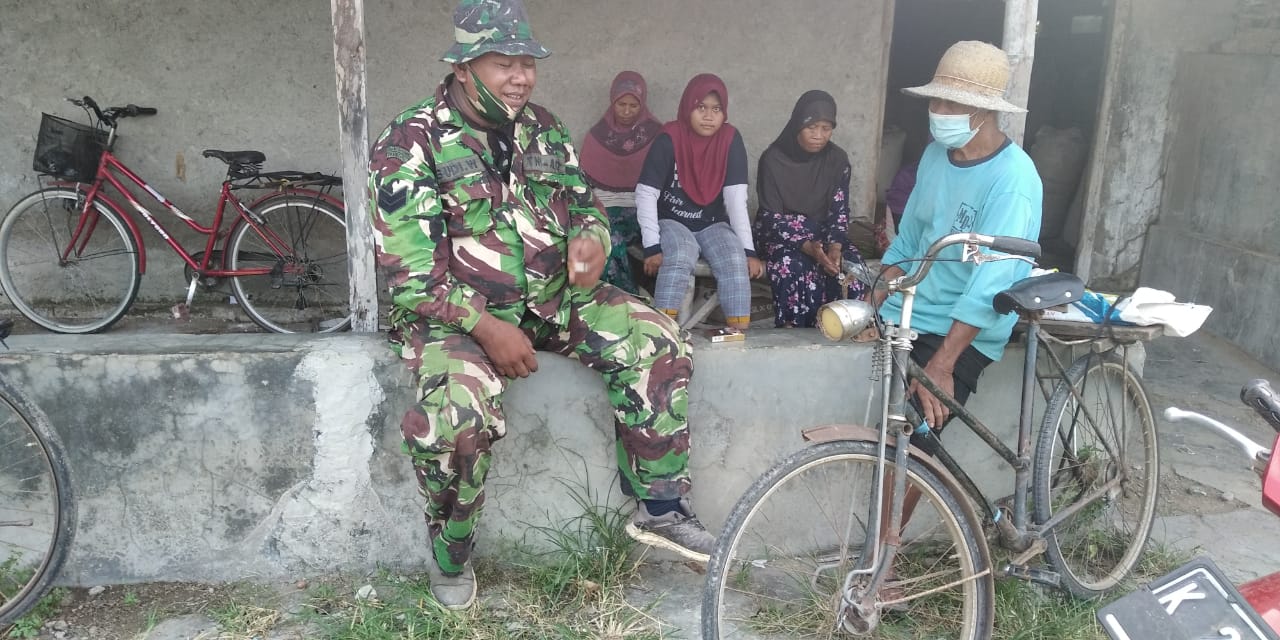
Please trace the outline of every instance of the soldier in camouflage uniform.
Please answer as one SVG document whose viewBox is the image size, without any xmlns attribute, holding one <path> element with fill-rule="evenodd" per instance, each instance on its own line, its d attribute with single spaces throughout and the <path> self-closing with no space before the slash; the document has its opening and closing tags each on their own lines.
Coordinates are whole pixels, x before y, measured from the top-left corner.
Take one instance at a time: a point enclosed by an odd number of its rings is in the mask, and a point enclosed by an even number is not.
<svg viewBox="0 0 1280 640">
<path fill-rule="evenodd" d="M 532 38 L 520 0 L 463 0 L 455 12 L 455 46 L 442 58 L 454 67 L 433 95 L 397 116 L 372 147 L 370 189 L 379 263 L 389 274 L 393 300 L 390 341 L 417 377 L 418 403 L 403 417 L 402 432 L 424 495 L 434 562 L 428 563 L 433 593 L 446 607 L 465 608 L 473 601 L 476 587 L 469 561 L 493 442 L 506 435 L 501 396 L 509 380 L 537 370 L 535 348 L 573 357 L 603 375 L 614 410 L 618 460 L 624 492 L 641 501 L 626 530 L 636 539 L 705 561 L 714 542 L 689 506 L 687 384 L 692 371 L 690 349 L 673 320 L 599 279 L 610 243 L 607 219 L 581 173 L 568 130 L 553 114 L 528 100 L 535 83 L 536 60 L 550 53 Z"/>
</svg>

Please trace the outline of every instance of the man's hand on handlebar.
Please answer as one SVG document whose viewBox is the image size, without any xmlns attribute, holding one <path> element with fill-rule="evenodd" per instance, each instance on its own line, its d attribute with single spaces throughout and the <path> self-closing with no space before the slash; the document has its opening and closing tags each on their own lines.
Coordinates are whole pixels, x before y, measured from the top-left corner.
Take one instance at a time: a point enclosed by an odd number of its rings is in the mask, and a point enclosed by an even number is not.
<svg viewBox="0 0 1280 640">
<path fill-rule="evenodd" d="M 895 265 L 891 265 L 884 268 L 876 281 L 875 287 L 869 290 L 866 295 L 867 301 L 871 303 L 874 308 L 879 309 L 889 294 L 888 287 L 889 283 L 906 274 L 902 268 Z"/>
</svg>

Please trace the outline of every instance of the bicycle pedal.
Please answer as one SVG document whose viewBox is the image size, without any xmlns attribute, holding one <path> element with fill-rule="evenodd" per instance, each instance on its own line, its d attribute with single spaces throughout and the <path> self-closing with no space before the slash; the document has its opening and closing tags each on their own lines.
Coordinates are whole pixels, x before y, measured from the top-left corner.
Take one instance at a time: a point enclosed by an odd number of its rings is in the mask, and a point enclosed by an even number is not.
<svg viewBox="0 0 1280 640">
<path fill-rule="evenodd" d="M 184 321 L 182 322 L 190 321 L 190 307 L 184 303 L 180 303 L 172 306 L 170 310 L 173 319 L 177 321 Z"/>
<path fill-rule="evenodd" d="M 1020 565 L 1008 564 L 1000 571 L 1003 576 L 1019 579 L 1037 584 L 1054 588 L 1061 588 L 1061 577 L 1059 573 L 1050 570 Z"/>
<path fill-rule="evenodd" d="M 270 272 L 270 288 L 275 289 L 280 289 L 283 284 L 284 266 L 281 261 L 277 260 Z"/>
<path fill-rule="evenodd" d="M 1044 538 L 1037 535 L 1033 535 L 1027 548 L 1010 560 L 1010 564 L 1017 565 L 1025 565 L 1033 559 L 1044 553 L 1047 549 L 1047 542 Z"/>
</svg>

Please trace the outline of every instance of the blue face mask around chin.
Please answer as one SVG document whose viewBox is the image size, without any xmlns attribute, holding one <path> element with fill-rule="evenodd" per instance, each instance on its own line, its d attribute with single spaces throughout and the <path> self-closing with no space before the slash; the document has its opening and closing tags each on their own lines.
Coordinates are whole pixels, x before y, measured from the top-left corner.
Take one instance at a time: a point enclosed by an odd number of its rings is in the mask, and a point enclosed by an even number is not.
<svg viewBox="0 0 1280 640">
<path fill-rule="evenodd" d="M 934 139 L 950 149 L 958 149 L 963 147 L 973 140 L 981 126 L 976 129 L 970 129 L 970 122 L 971 114 L 943 115 L 929 111 L 930 132 Z"/>
</svg>

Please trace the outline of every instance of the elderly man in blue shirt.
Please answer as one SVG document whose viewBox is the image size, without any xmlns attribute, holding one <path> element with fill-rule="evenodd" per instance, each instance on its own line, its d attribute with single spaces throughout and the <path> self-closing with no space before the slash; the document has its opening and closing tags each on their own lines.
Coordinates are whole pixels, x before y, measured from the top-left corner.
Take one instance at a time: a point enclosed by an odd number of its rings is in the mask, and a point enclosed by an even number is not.
<svg viewBox="0 0 1280 640">
<path fill-rule="evenodd" d="M 934 140 L 922 155 L 916 185 L 907 203 L 898 235 L 883 258 L 885 282 L 905 274 L 935 241 L 950 233 L 975 233 L 1037 240 L 1041 222 L 1043 186 L 1031 158 L 998 128 L 999 112 L 1022 113 L 1026 110 L 1004 100 L 1011 71 L 1008 58 L 1003 50 L 983 42 L 965 41 L 951 46 L 940 61 L 932 83 L 903 90 L 908 95 L 929 99 L 929 127 Z M 1017 317 L 997 314 L 992 307 L 993 296 L 1030 274 L 1030 265 L 1020 261 L 998 261 L 977 265 L 959 260 L 963 247 L 953 246 L 944 250 L 927 277 L 918 287 L 912 315 L 913 326 L 920 334 L 911 355 L 929 377 L 963 405 L 975 388 L 983 368 L 1001 357 Z M 946 406 L 920 385 L 913 385 L 910 391 L 929 426 L 938 433 L 951 417 Z M 885 290 L 873 292 L 873 300 L 886 320 L 901 321 L 902 295 L 885 298 Z"/>
</svg>

